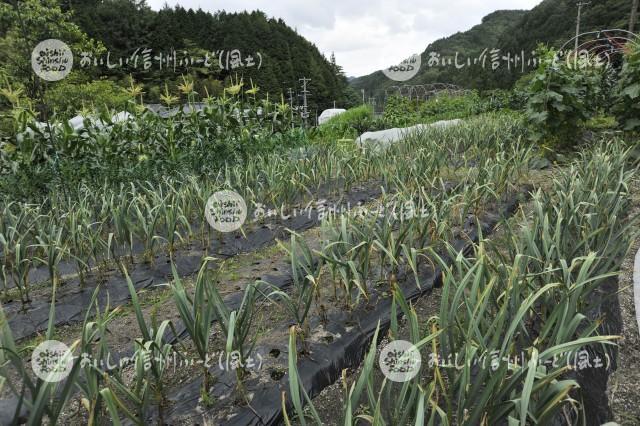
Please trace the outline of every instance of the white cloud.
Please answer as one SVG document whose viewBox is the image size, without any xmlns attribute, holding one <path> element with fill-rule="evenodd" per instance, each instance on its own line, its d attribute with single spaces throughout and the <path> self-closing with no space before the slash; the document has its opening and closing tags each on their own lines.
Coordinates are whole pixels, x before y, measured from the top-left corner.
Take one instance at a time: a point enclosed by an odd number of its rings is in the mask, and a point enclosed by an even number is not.
<svg viewBox="0 0 640 426">
<path fill-rule="evenodd" d="M 373 0 L 366 2 L 359 0 L 272 0 L 268 1 L 230 0 L 217 0 L 214 5 L 202 0 L 148 0 L 148 4 L 155 9 L 161 8 L 166 2 L 171 6 L 178 4 L 185 8 L 201 9 L 210 11 L 223 10 L 229 12 L 260 9 L 271 17 L 282 18 L 286 23 L 312 42 L 327 56 L 334 51 L 338 63 L 343 67 L 347 75 L 364 75 L 399 62 L 413 54 L 422 52 L 428 44 L 436 40 L 470 28 L 480 23 L 482 18 L 495 10 L 508 9 L 531 9 L 542 0 Z"/>
</svg>

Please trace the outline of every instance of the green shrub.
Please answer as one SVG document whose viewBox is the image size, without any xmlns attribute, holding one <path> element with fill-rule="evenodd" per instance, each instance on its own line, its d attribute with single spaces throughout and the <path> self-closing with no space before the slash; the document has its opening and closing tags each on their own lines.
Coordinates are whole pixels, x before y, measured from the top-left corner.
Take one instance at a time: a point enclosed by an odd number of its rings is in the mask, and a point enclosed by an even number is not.
<svg viewBox="0 0 640 426">
<path fill-rule="evenodd" d="M 70 118 L 74 116 L 80 111 L 90 109 L 113 109 L 122 110 L 131 97 L 125 90 L 114 82 L 109 80 L 100 80 L 81 83 L 71 80 L 68 81 L 64 80 L 52 86 L 46 93 L 46 100 L 50 108 L 59 116 Z"/>
<path fill-rule="evenodd" d="M 616 92 L 616 103 L 613 109 L 617 117 L 620 124 L 623 125 L 625 130 L 635 130 L 640 128 L 640 45 L 634 44 L 627 54 L 621 73 Z"/>
<path fill-rule="evenodd" d="M 526 110 L 527 117 L 533 126 L 532 133 L 532 140 L 539 142 L 545 142 L 553 146 L 570 147 L 575 143 L 580 132 L 580 128 L 584 123 L 595 115 L 601 100 L 601 93 L 600 86 L 602 75 L 602 68 L 595 65 L 591 58 L 580 58 L 572 64 L 558 58 L 555 51 L 540 46 L 538 53 L 540 64 L 529 84 L 527 91 L 528 96 Z"/>
<path fill-rule="evenodd" d="M 463 94 L 454 94 L 442 93 L 434 96 L 425 101 L 393 96 L 387 99 L 382 124 L 388 127 L 405 127 L 420 123 L 429 123 L 442 120 L 448 120 L 469 117 L 489 112 L 512 108 L 514 102 L 512 92 L 500 90 L 494 90 L 481 94 L 476 91 L 469 91 Z"/>
<path fill-rule="evenodd" d="M 419 122 L 418 102 L 414 100 L 409 100 L 408 98 L 397 96 L 391 96 L 386 100 L 383 118 L 385 124 L 386 124 L 390 127 L 404 127 Z"/>
<path fill-rule="evenodd" d="M 318 127 L 315 133 L 315 137 L 326 142 L 333 142 L 340 139 L 351 138 L 355 138 L 360 134 L 368 130 L 373 120 L 373 110 L 371 106 L 367 105 L 362 105 L 348 110 L 341 114 L 333 117 L 329 120 Z"/>
<path fill-rule="evenodd" d="M 586 128 L 593 130 L 605 130 L 612 129 L 617 127 L 618 123 L 614 117 L 605 115 L 599 115 L 593 118 L 592 118 L 585 123 Z"/>
<path fill-rule="evenodd" d="M 429 99 L 420 106 L 420 114 L 422 118 L 431 119 L 434 121 L 450 119 L 463 118 L 478 114 L 486 111 L 482 99 L 477 91 L 472 91 L 462 95 L 458 95 L 442 94 Z"/>
</svg>

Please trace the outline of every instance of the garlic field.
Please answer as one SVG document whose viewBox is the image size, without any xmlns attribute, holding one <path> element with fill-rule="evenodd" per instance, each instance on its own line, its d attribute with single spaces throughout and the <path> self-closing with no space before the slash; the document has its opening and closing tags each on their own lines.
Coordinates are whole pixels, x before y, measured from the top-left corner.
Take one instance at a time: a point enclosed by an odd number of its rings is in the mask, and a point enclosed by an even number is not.
<svg viewBox="0 0 640 426">
<path fill-rule="evenodd" d="M 3 199 L 0 208 L 1 307 L 0 312 L 0 424 L 188 424 L 243 425 L 278 424 L 471 425 L 580 424 L 605 416 L 606 407 L 584 403 L 604 395 L 593 377 L 612 368 L 618 331 L 611 327 L 607 295 L 617 292 L 616 274 L 638 231 L 629 189 L 637 170 L 632 147 L 620 135 L 604 134 L 564 162 L 547 166 L 537 145 L 528 142 L 526 120 L 515 114 L 499 112 L 468 118 L 454 126 L 425 128 L 382 150 L 363 150 L 355 144 L 309 144 L 253 155 L 243 161 L 210 168 L 200 163 L 180 171 L 135 180 L 117 179 L 65 187 L 37 199 Z M 100 141 L 127 133 L 143 141 L 155 125 L 145 118 L 114 126 L 111 133 L 59 134 L 61 163 L 72 164 L 75 155 L 110 161 Z M 200 152 L 187 147 L 186 130 L 211 129 L 212 111 L 168 119 L 156 133 L 165 142 L 139 148 L 131 144 L 128 157 Z M 208 224 L 204 214 L 211 194 L 228 189 L 237 192 L 246 203 L 246 222 L 233 232 L 221 232 Z M 400 339 L 410 342 L 422 363 L 415 375 L 396 382 L 381 373 L 380 351 L 386 343 Z M 230 114 L 240 139 L 258 134 L 291 134 L 287 123 L 274 131 L 279 116 L 277 110 L 249 125 Z M 33 366 L 37 347 L 52 340 L 66 347 L 44 370 Z M 314 398 L 337 382 L 342 406 L 329 411 Z M 429 317 L 420 316 L 413 306 L 430 298 L 436 309 Z M 87 139 L 83 153 L 74 152 L 76 138 Z M 589 353 L 592 368 L 582 368 L 581 356 Z"/>
</svg>

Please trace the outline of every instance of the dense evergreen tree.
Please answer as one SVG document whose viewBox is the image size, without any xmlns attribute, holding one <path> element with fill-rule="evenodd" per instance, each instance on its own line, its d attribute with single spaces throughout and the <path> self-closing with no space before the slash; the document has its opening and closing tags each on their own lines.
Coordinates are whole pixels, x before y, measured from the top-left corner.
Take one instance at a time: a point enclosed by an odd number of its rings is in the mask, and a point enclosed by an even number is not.
<svg viewBox="0 0 640 426">
<path fill-rule="evenodd" d="M 74 11 L 73 20 L 92 38 L 102 41 L 115 57 L 125 57 L 140 47 L 150 47 L 155 52 L 167 52 L 172 50 L 207 53 L 238 49 L 243 56 L 251 54 L 258 63 L 257 53 L 263 56 L 261 68 L 241 68 L 229 70 L 214 66 L 205 77 L 225 80 L 241 78 L 248 89 L 251 81 L 260 88 L 259 97 L 268 94 L 278 97 L 290 87 L 298 91 L 300 84 L 298 79 L 303 77 L 312 78 L 309 103 L 313 109 L 321 109 L 333 105 L 334 100 L 341 105 L 350 106 L 354 100 L 346 78 L 337 64 L 330 62 L 318 51 L 317 47 L 299 35 L 281 19 L 269 18 L 261 11 L 230 13 L 222 11 L 213 14 L 200 10 L 186 9 L 180 5 L 173 8 L 167 6 L 156 12 L 150 9 L 145 1 L 127 0 L 94 0 L 80 1 L 66 0 L 65 6 Z M 144 82 L 150 100 L 155 101 L 166 81 L 173 88 L 180 80 L 180 76 L 149 70 L 145 72 L 131 72 L 136 80 Z M 112 77 L 121 79 L 129 72 L 123 71 L 112 71 Z M 200 79 L 204 75 L 194 75 Z"/>
</svg>

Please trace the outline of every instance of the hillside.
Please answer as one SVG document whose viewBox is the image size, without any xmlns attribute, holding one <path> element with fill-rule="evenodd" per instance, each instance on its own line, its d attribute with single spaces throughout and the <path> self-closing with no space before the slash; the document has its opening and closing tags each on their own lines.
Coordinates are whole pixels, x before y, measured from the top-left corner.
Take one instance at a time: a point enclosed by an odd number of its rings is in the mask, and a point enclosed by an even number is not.
<svg viewBox="0 0 640 426">
<path fill-rule="evenodd" d="M 575 36 L 577 9 L 573 0 L 546 0 L 525 14 L 518 24 L 518 31 L 506 32 L 500 36 L 499 45 L 507 51 L 532 51 L 540 41 L 555 47 L 560 47 Z M 593 0 L 583 10 L 581 22 L 581 32 L 596 31 L 606 29 L 627 29 L 631 10 L 631 0 Z M 514 83 L 518 76 L 513 74 L 503 73 L 497 73 L 494 82 L 496 86 L 507 87 Z"/>
<path fill-rule="evenodd" d="M 291 86 L 295 92 L 300 86 L 298 79 L 304 77 L 310 78 L 311 106 L 323 107 L 332 105 L 334 100 L 344 104 L 346 100 L 347 81 L 339 66 L 319 52 L 316 46 L 298 34 L 280 19 L 269 18 L 260 11 L 237 13 L 218 12 L 213 14 L 200 10 L 186 9 L 180 6 L 154 11 L 147 6 L 145 1 L 123 0 L 89 0 L 81 2 L 62 1 L 67 9 L 73 11 L 73 20 L 89 37 L 103 42 L 113 57 L 127 57 L 139 48 L 150 47 L 154 53 L 186 50 L 203 58 L 207 52 L 217 61 L 221 50 L 224 70 L 216 65 L 208 69 L 201 67 L 189 70 L 197 77 L 196 81 L 215 94 L 221 91 L 220 81 L 237 75 L 244 78 L 247 90 L 251 79 L 260 89 L 260 95 L 264 96 L 267 92 L 277 98 Z M 170 75 L 153 71 L 142 73 L 133 72 L 134 77 L 151 87 L 148 95 L 156 101 L 165 81 L 169 80 L 170 88 L 180 82 L 180 75 Z M 236 49 L 240 52 L 243 62 L 250 54 L 253 58 L 254 66 L 231 69 L 226 63 L 226 54 Z M 114 71 L 111 77 L 121 77 L 127 73 Z"/>
<path fill-rule="evenodd" d="M 571 0 L 545 0 L 530 11 L 524 14 L 517 26 L 518 30 L 501 34 L 499 43 L 503 48 L 512 50 L 521 49 L 530 50 L 536 47 L 538 41 L 558 46 L 575 36 L 576 18 L 577 13 L 576 2 Z M 631 5 L 631 1 L 625 0 L 593 0 L 583 8 L 581 23 L 581 32 L 618 28 L 627 29 Z"/>
<path fill-rule="evenodd" d="M 437 82 L 453 83 L 468 88 L 486 89 L 509 86 L 522 76 L 522 68 L 508 71 L 504 61 L 500 58 L 502 66 L 494 71 L 491 67 L 490 51 L 495 48 L 500 50 L 500 57 L 509 54 L 515 55 L 524 51 L 526 61 L 531 58 L 531 53 L 540 42 L 558 47 L 575 35 L 576 3 L 569 0 L 545 0 L 530 11 L 499 11 L 486 16 L 480 24 L 466 31 L 436 41 L 428 45 L 422 54 L 422 65 L 420 73 L 405 84 L 423 84 Z M 616 28 L 627 28 L 631 3 L 626 0 L 594 0 L 583 10 L 582 31 Z M 372 74 L 351 80 L 350 84 L 358 91 L 363 89 L 372 96 L 380 97 L 384 95 L 384 89 L 401 83 L 390 80 L 379 71 Z M 455 58 L 455 53 L 459 51 L 459 63 L 466 62 L 467 58 L 477 59 L 484 49 L 488 49 L 486 67 L 465 67 L 459 70 L 454 66 L 441 67 L 428 65 L 430 52 L 436 52 L 445 57 Z"/>
<path fill-rule="evenodd" d="M 458 70 L 454 67 L 428 66 L 430 52 L 437 52 L 443 57 L 455 57 L 456 52 L 459 52 L 460 61 L 469 57 L 477 56 L 485 49 L 492 49 L 497 46 L 500 38 L 505 32 L 509 32 L 523 17 L 527 13 L 524 11 L 497 11 L 483 18 L 482 23 L 464 32 L 459 32 L 449 37 L 432 42 L 422 53 L 422 67 L 417 76 L 410 80 L 407 84 L 424 84 L 434 82 L 444 82 L 457 84 L 466 87 L 471 78 L 474 86 L 484 85 L 487 78 L 487 73 L 472 75 L 467 68 Z M 384 89 L 391 86 L 402 84 L 387 78 L 380 70 L 370 75 L 354 79 L 349 83 L 358 91 L 362 89 L 374 96 L 379 97 L 384 95 Z"/>
</svg>

